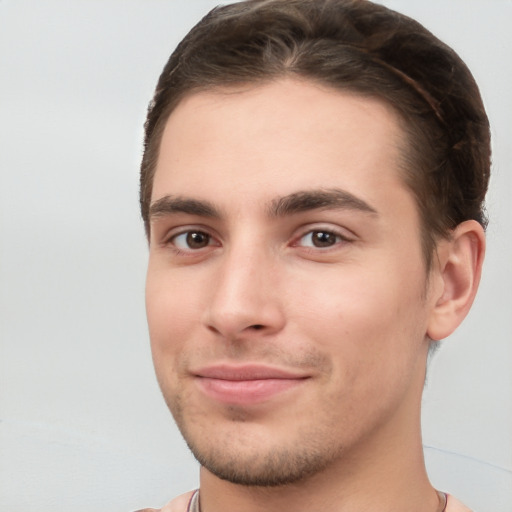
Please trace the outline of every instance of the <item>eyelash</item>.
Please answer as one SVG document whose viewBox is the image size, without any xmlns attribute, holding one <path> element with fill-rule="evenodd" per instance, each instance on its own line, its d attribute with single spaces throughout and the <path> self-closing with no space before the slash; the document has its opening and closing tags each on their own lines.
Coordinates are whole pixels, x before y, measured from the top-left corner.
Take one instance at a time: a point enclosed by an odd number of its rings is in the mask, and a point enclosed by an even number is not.
<svg viewBox="0 0 512 512">
<path fill-rule="evenodd" d="M 218 247 L 222 245 L 216 238 L 205 229 L 197 228 L 188 228 L 172 234 L 164 240 L 163 245 L 171 248 L 176 255 L 181 256 L 196 256 L 202 253 L 206 249 L 210 247 Z M 299 247 L 306 251 L 315 253 L 322 252 L 327 252 L 331 250 L 336 250 L 340 245 L 353 242 L 353 239 L 337 230 L 330 227 L 315 226 L 303 231 L 299 236 L 294 238 L 290 245 L 292 247 Z M 333 242 L 323 247 L 315 246 L 312 238 L 310 244 L 300 244 L 307 237 L 312 237 L 316 234 L 323 235 L 334 238 Z M 194 248 L 190 246 L 189 236 L 199 235 L 209 238 L 205 246 Z M 179 247 L 175 241 L 180 237 L 185 237 L 184 245 L 188 247 Z"/>
<path fill-rule="evenodd" d="M 164 245 L 169 247 L 178 255 L 195 255 L 191 253 L 198 253 L 202 249 L 209 247 L 220 246 L 220 243 L 211 243 L 217 239 L 206 230 L 198 228 L 196 229 L 186 229 L 176 233 L 174 233 L 164 241 Z M 194 248 L 190 247 L 188 237 L 192 236 L 194 235 L 200 235 L 208 238 L 208 241 L 206 245 L 202 247 Z M 183 245 L 187 244 L 189 247 L 180 247 L 176 244 L 176 240 L 180 237 L 185 237 L 185 241 Z"/>
<path fill-rule="evenodd" d="M 329 228 L 318 226 L 319 227 L 310 228 L 302 233 L 291 245 L 294 247 L 301 247 L 307 250 L 316 252 L 320 251 L 324 252 L 338 248 L 339 244 L 349 243 L 354 240 L 337 230 L 329 227 Z M 334 237 L 333 243 L 324 247 L 314 246 L 314 241 L 312 238 L 315 234 L 326 235 L 330 237 Z M 301 241 L 307 237 L 311 237 L 311 245 L 301 245 Z"/>
</svg>

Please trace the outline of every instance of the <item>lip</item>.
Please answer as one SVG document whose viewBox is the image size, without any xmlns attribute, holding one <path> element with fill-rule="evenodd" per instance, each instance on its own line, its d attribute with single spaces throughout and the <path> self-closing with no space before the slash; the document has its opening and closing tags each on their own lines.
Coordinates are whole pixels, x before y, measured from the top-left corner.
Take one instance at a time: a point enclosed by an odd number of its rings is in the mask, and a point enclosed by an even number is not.
<svg viewBox="0 0 512 512">
<path fill-rule="evenodd" d="M 266 365 L 251 364 L 249 365 L 216 365 L 205 367 L 193 372 L 199 387 L 206 396 L 216 401 L 228 404 L 239 405 L 248 405 L 264 402 L 291 389 L 301 385 L 310 376 Z"/>
</svg>

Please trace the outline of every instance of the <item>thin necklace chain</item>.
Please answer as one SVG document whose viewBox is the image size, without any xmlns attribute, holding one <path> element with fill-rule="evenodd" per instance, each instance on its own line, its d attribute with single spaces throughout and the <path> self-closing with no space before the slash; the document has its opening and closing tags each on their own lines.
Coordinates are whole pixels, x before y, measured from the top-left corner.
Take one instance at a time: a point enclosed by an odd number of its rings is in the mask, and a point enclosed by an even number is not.
<svg viewBox="0 0 512 512">
<path fill-rule="evenodd" d="M 437 492 L 439 500 L 439 506 L 436 512 L 445 512 L 446 507 L 447 503 L 447 496 L 445 493 L 438 491 Z"/>
</svg>

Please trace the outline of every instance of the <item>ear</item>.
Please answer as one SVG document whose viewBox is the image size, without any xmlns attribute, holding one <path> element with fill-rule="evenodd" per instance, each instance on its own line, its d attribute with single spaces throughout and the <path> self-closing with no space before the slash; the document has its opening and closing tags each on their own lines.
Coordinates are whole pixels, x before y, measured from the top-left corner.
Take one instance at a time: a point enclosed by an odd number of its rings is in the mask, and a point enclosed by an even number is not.
<svg viewBox="0 0 512 512">
<path fill-rule="evenodd" d="M 433 295 L 433 306 L 429 320 L 427 334 L 431 340 L 441 340 L 451 334 L 459 325 L 468 313 L 476 294 L 480 280 L 482 267 L 485 251 L 485 235 L 482 226 L 473 219 L 460 224 L 454 229 L 450 238 L 439 243 L 437 253 L 437 267 L 433 269 L 436 285 L 432 287 Z"/>
</svg>

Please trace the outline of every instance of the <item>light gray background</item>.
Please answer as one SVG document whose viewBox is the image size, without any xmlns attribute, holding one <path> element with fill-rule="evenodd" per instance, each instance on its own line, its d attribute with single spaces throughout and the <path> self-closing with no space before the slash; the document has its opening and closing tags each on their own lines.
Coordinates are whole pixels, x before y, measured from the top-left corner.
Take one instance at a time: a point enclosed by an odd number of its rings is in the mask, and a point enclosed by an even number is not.
<svg viewBox="0 0 512 512">
<path fill-rule="evenodd" d="M 153 374 L 146 329 L 143 298 L 146 249 L 137 203 L 138 172 L 144 114 L 158 75 L 172 48 L 216 0 L 0 0 L 0 511 L 21 510 L 91 512 L 129 511 L 144 506 L 160 506 L 174 495 L 197 485 L 197 468 L 175 428 L 161 398 Z M 510 512 L 512 505 L 512 206 L 512 146 L 510 142 L 512 121 L 512 1 L 504 0 L 388 0 L 385 4 L 414 16 L 461 53 L 479 81 L 494 130 L 494 171 L 488 205 L 491 221 L 488 236 L 488 255 L 480 295 L 468 319 L 435 358 L 424 400 L 424 442 L 432 481 L 482 512 Z"/>
</svg>

